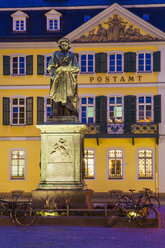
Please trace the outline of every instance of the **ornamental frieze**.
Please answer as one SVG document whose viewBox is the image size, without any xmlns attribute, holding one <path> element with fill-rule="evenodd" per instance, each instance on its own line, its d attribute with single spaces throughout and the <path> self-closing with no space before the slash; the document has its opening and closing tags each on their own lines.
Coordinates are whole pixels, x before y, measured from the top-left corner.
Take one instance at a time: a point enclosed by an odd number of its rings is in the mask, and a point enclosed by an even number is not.
<svg viewBox="0 0 165 248">
<path fill-rule="evenodd" d="M 142 34 L 139 28 L 135 27 L 122 19 L 121 17 L 116 14 L 112 17 L 108 18 L 108 20 L 101 24 L 98 24 L 94 29 L 90 30 L 87 34 L 83 35 L 78 39 L 73 42 L 77 42 L 83 43 L 87 42 L 89 43 L 98 42 L 109 42 L 136 41 L 140 40 L 141 41 L 151 41 L 156 39 L 153 37 L 147 34 L 147 35 Z"/>
</svg>

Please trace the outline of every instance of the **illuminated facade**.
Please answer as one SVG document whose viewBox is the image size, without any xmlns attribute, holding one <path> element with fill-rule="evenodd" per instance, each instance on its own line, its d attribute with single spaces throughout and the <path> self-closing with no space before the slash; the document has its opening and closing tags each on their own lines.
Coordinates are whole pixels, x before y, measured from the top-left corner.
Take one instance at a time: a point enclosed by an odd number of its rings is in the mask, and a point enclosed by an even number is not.
<svg viewBox="0 0 165 248">
<path fill-rule="evenodd" d="M 165 133 L 165 102 L 165 74 L 163 69 L 165 61 L 165 28 L 154 21 L 153 17 L 158 14 L 153 9 L 158 8 L 161 19 L 165 4 L 141 5 L 139 0 L 136 5 L 119 5 L 115 3 L 108 7 L 107 1 L 100 0 L 100 5 L 92 6 L 89 1 L 88 5 L 74 7 L 78 5 L 72 1 L 72 5 L 67 4 L 63 6 L 52 1 L 38 1 L 38 5 L 34 7 L 26 4 L 18 6 L 18 1 L 11 7 L 0 7 L 1 18 L 4 18 L 0 40 L 0 137 L 1 151 L 0 179 L 1 193 L 19 189 L 29 192 L 35 189 L 40 181 L 40 132 L 35 125 L 45 123 L 50 113 L 49 88 L 49 78 L 47 67 L 50 58 L 54 51 L 58 50 L 57 41 L 64 36 L 72 41 L 72 49 L 78 56 L 80 68 L 78 79 L 79 107 L 79 121 L 87 125 L 84 142 L 85 148 L 85 182 L 88 188 L 98 192 L 106 192 L 113 189 L 121 189 L 128 192 L 129 188 L 140 190 L 144 187 L 149 187 L 155 192 L 165 193 L 165 185 L 164 181 L 165 171 L 164 167 Z"/>
</svg>

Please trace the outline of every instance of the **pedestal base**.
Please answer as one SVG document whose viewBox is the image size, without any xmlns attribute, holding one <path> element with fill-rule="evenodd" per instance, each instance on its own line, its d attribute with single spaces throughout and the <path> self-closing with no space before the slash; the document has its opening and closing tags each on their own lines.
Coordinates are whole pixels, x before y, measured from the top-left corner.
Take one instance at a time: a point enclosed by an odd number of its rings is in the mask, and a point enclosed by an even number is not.
<svg viewBox="0 0 165 248">
<path fill-rule="evenodd" d="M 69 199 L 71 199 L 70 204 L 70 208 L 75 209 L 90 208 L 91 206 L 91 204 L 92 190 L 36 190 L 32 191 L 32 205 L 36 208 L 43 209 L 46 202 L 46 200 L 52 201 L 53 200 L 57 203 L 57 207 L 60 209 L 62 208 L 66 208 L 66 201 Z"/>
<path fill-rule="evenodd" d="M 62 182 L 53 181 L 55 182 L 51 181 L 53 182 L 40 182 L 40 183 L 37 188 L 37 189 L 41 190 L 40 189 L 48 190 L 49 189 L 61 190 L 59 189 L 69 190 L 67 189 L 74 190 L 81 190 L 83 189 L 83 185 L 82 182 L 71 182 L 73 181 L 68 182 L 70 181 L 66 182 L 66 181 L 64 182 L 60 181 Z"/>
</svg>

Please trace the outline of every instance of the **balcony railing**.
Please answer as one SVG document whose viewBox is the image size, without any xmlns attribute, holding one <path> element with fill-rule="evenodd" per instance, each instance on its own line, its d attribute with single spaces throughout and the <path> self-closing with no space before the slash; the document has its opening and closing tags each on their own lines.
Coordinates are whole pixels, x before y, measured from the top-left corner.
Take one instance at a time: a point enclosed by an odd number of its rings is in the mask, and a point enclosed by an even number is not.
<svg viewBox="0 0 165 248">
<path fill-rule="evenodd" d="M 118 136 L 137 137 L 143 136 L 154 137 L 158 137 L 159 133 L 159 127 L 158 123 L 144 123 L 140 122 L 138 123 L 108 123 L 104 125 L 92 124 L 86 124 L 86 128 L 84 129 L 84 133 L 87 138 L 90 138 L 90 136 L 95 136 L 99 137 L 104 136 L 110 137 L 111 136 Z"/>
</svg>

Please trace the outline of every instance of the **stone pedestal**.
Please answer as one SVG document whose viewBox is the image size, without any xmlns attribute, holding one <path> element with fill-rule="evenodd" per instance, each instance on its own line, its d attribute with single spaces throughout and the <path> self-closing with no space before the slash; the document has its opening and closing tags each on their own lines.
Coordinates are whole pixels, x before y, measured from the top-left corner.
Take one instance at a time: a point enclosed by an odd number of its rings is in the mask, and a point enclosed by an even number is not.
<svg viewBox="0 0 165 248">
<path fill-rule="evenodd" d="M 37 189 L 55 190 L 82 190 L 83 188 L 83 141 L 84 139 L 81 130 L 84 126 L 84 125 L 76 123 L 70 124 L 60 124 L 55 122 L 51 122 L 46 124 L 35 126 L 41 130 L 41 181 Z"/>
<path fill-rule="evenodd" d="M 61 209 L 65 209 L 67 204 L 67 201 L 70 200 L 70 202 L 69 207 L 73 209 L 91 208 L 92 206 L 91 200 L 92 194 L 92 190 L 34 190 L 36 191 L 32 191 L 32 204 L 35 208 L 42 209 L 44 206 L 46 202 L 46 200 L 49 200 L 49 202 L 53 202 L 52 201 L 57 203 L 57 208 Z"/>
</svg>

